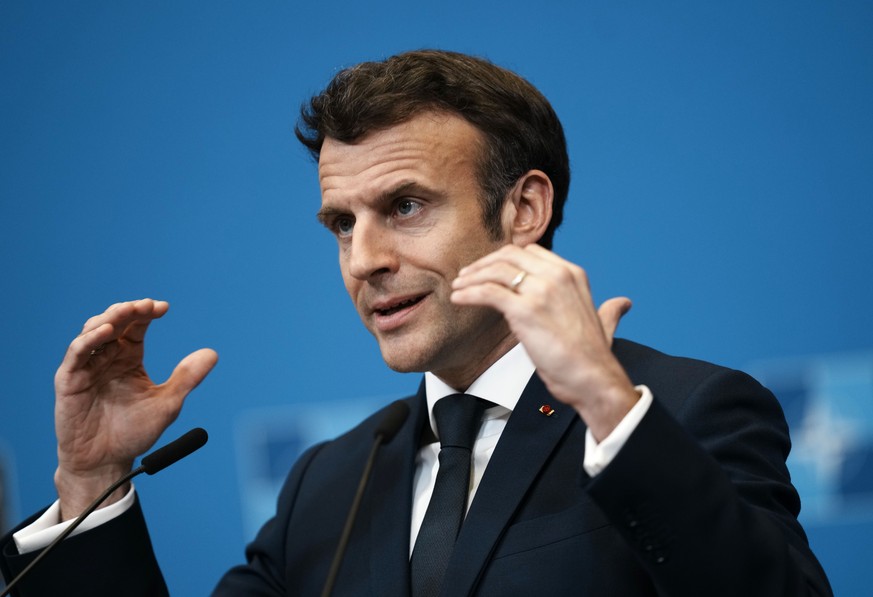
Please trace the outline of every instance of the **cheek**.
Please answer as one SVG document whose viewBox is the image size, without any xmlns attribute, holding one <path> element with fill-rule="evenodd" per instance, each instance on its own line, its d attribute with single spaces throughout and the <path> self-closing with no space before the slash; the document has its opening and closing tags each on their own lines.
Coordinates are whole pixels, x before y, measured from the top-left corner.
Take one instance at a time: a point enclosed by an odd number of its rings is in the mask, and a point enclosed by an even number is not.
<svg viewBox="0 0 873 597">
<path fill-rule="evenodd" d="M 451 256 L 451 265 L 454 269 L 454 278 L 460 269 L 469 265 L 498 249 L 502 245 L 495 243 L 489 242 L 485 239 L 478 239 L 472 236 L 467 237 L 466 242 L 458 241 L 453 250 L 450 248 L 446 250 L 452 251 Z"/>
<path fill-rule="evenodd" d="M 340 272 L 345 289 L 352 300 L 357 306 L 357 302 L 356 298 L 361 285 L 361 281 L 350 275 L 347 266 L 341 259 L 339 264 L 340 266 Z"/>
<path fill-rule="evenodd" d="M 353 302 L 357 302 L 356 299 L 358 292 L 360 288 L 360 282 L 353 277 L 349 276 L 343 276 L 344 285 L 348 294 L 352 298 Z"/>
</svg>

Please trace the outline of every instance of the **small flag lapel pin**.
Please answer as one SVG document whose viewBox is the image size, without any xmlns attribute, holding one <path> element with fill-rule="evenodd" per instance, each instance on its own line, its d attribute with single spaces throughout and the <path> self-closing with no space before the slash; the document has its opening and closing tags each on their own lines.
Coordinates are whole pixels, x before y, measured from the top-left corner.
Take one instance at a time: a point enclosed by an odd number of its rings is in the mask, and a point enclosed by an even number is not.
<svg viewBox="0 0 873 597">
<path fill-rule="evenodd" d="M 537 410 L 543 414 L 547 416 L 551 416 L 555 414 L 555 410 L 549 405 L 548 404 L 544 404 Z"/>
</svg>

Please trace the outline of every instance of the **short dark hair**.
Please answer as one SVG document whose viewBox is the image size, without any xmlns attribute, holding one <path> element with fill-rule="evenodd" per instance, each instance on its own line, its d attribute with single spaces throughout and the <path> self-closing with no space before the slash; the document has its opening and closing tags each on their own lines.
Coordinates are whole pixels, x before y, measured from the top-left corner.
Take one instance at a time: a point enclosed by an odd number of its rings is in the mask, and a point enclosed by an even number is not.
<svg viewBox="0 0 873 597">
<path fill-rule="evenodd" d="M 542 170 L 551 180 L 555 193 L 550 224 L 538 244 L 551 249 L 554 232 L 562 220 L 570 179 L 569 160 L 562 126 L 551 105 L 537 89 L 523 78 L 482 58 L 442 50 L 420 50 L 400 54 L 379 62 L 366 62 L 344 69 L 333 78 L 324 90 L 303 104 L 295 133 L 317 161 L 326 136 L 342 142 L 354 142 L 370 132 L 402 123 L 425 111 L 434 110 L 459 115 L 473 125 L 484 135 L 484 147 L 478 161 L 479 181 L 484 196 L 480 198 L 485 226 L 494 238 L 500 238 L 500 214 L 508 192 L 523 174 L 532 169 Z"/>
</svg>

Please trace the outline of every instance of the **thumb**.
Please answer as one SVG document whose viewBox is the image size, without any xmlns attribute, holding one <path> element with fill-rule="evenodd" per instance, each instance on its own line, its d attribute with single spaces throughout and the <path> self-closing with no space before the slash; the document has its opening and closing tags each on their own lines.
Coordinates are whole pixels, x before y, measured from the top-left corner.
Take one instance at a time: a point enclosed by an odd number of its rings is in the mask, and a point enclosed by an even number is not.
<svg viewBox="0 0 873 597">
<path fill-rule="evenodd" d="M 598 310 L 598 315 L 605 334 L 610 344 L 611 345 L 620 320 L 632 307 L 632 303 L 630 299 L 626 297 L 615 297 L 605 301 Z"/>
<path fill-rule="evenodd" d="M 204 348 L 190 354 L 180 361 L 164 385 L 173 393 L 178 394 L 183 398 L 200 384 L 218 361 L 218 354 L 212 349 Z"/>
</svg>

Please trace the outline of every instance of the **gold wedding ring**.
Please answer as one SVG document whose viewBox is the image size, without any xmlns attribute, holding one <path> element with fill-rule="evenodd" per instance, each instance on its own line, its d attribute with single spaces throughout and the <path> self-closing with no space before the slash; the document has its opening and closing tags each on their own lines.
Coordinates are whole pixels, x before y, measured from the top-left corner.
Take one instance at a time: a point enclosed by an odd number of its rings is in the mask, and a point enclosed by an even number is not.
<svg viewBox="0 0 873 597">
<path fill-rule="evenodd" d="M 510 283 L 509 288 L 513 291 L 517 291 L 518 288 L 526 278 L 528 274 L 525 270 L 521 270 L 513 279 Z"/>
</svg>

